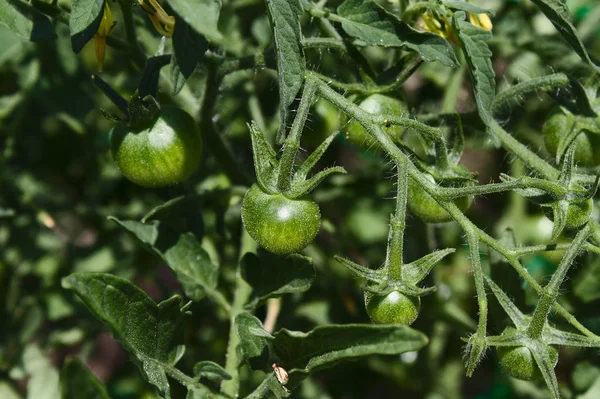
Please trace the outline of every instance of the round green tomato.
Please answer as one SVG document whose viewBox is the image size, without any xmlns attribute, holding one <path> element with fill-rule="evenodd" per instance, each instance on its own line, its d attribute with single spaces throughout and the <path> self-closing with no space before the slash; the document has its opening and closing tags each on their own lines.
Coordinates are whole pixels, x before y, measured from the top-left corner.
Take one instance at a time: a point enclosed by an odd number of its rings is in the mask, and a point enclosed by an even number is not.
<svg viewBox="0 0 600 399">
<path fill-rule="evenodd" d="M 313 106 L 312 111 L 309 116 L 309 120 L 305 126 L 305 130 L 303 134 L 303 140 L 311 147 L 316 147 L 322 143 L 328 136 L 340 129 L 339 110 L 329 102 L 323 99 L 319 99 Z"/>
<path fill-rule="evenodd" d="M 359 103 L 359 107 L 372 114 L 383 114 L 400 116 L 404 116 L 408 115 L 408 109 L 405 103 L 398 99 L 379 94 L 372 94 Z M 379 145 L 375 139 L 356 121 L 352 120 L 346 126 L 344 130 L 348 140 L 358 147 L 367 150 L 378 149 Z M 401 126 L 391 126 L 384 129 L 394 142 L 399 139 L 403 129 Z"/>
<path fill-rule="evenodd" d="M 565 229 L 570 230 L 577 229 L 587 223 L 591 216 L 593 208 L 593 202 L 592 198 L 582 202 L 570 203 L 567 212 L 567 218 L 565 226 Z M 553 214 L 551 210 L 546 213 L 548 219 L 553 220 Z"/>
<path fill-rule="evenodd" d="M 410 325 L 417 319 L 420 308 L 420 298 L 406 295 L 397 291 L 393 291 L 384 296 L 377 295 L 366 290 L 364 295 L 366 311 L 373 322 L 379 324 L 397 324 Z"/>
<path fill-rule="evenodd" d="M 202 150 L 202 141 L 198 126 L 191 116 L 184 111 L 175 107 L 167 106 L 162 108 L 158 117 L 148 126 L 138 129 L 132 129 L 123 125 L 115 127 L 110 133 L 110 145 L 113 159 L 122 174 L 132 182 L 145 187 L 159 187 L 172 185 L 182 182 L 194 172 L 200 162 Z"/>
<path fill-rule="evenodd" d="M 451 215 L 445 210 L 426 192 L 417 183 L 410 179 L 408 185 L 408 205 L 411 211 L 422 220 L 428 223 L 442 223 L 451 221 L 452 219 Z M 454 202 L 462 212 L 466 211 L 470 206 L 474 196 L 466 196 L 454 199 Z M 433 183 L 436 180 L 430 175 L 426 175 Z"/>
<path fill-rule="evenodd" d="M 308 197 L 293 199 L 288 198 L 281 194 L 267 194 L 255 183 L 247 192 L 242 203 L 242 221 L 248 233 L 260 246 L 273 253 L 282 255 L 299 252 L 307 246 L 314 238 L 318 232 L 320 225 L 320 210 L 317 204 Z"/>
<path fill-rule="evenodd" d="M 517 379 L 528 381 L 532 381 L 541 378 L 542 376 L 536 361 L 531 352 L 528 348 L 521 346 L 515 347 L 497 347 L 496 350 L 499 362 L 503 370 L 509 375 Z M 553 365 L 556 366 L 558 359 L 558 350 L 553 346 L 548 346 L 548 353 Z"/>
<path fill-rule="evenodd" d="M 556 156 L 561 139 L 568 133 L 571 128 L 569 121 L 569 117 L 561 111 L 555 111 L 545 123 L 542 130 L 544 135 L 546 148 L 551 155 Z M 575 160 L 578 164 L 583 166 L 592 167 L 600 165 L 600 135 L 584 132 L 578 135 L 576 139 Z"/>
</svg>

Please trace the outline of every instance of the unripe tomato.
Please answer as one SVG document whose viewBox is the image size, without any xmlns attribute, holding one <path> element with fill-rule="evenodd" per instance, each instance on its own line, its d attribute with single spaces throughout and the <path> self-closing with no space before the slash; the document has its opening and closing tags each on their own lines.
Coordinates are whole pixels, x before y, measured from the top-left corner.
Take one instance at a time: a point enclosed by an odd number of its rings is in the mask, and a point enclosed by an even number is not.
<svg viewBox="0 0 600 399">
<path fill-rule="evenodd" d="M 397 291 L 393 291 L 384 296 L 377 295 L 369 291 L 365 291 L 364 295 L 366 311 L 373 322 L 379 324 L 397 324 L 410 325 L 417 319 L 420 308 L 420 298 L 415 296 L 409 296 Z"/>
<path fill-rule="evenodd" d="M 417 183 L 410 179 L 408 185 L 408 205 L 411 211 L 422 220 L 428 223 L 440 223 L 452 221 L 452 218 L 449 213 L 445 210 Z M 463 212 L 469 208 L 473 200 L 473 196 L 466 196 L 454 199 L 453 201 L 459 208 Z M 426 174 L 427 178 L 434 182 L 436 181 L 432 175 Z"/>
<path fill-rule="evenodd" d="M 568 134 L 571 127 L 569 121 L 569 116 L 561 111 L 555 111 L 545 123 L 542 130 L 544 135 L 546 148 L 552 156 L 556 156 L 557 151 L 561 140 L 564 136 Z M 600 165 L 600 135 L 584 132 L 579 134 L 575 140 L 576 144 L 575 155 L 575 160 L 580 166 L 592 167 Z"/>
<path fill-rule="evenodd" d="M 290 199 L 281 194 L 267 194 L 255 183 L 247 192 L 242 203 L 242 221 L 248 233 L 260 246 L 273 253 L 283 255 L 299 252 L 307 246 L 314 238 L 318 232 L 320 225 L 320 210 L 318 205 L 309 197 Z"/>
<path fill-rule="evenodd" d="M 567 212 L 567 218 L 565 226 L 565 229 L 570 230 L 577 229 L 587 223 L 591 216 L 593 208 L 593 202 L 592 198 L 582 202 L 574 202 L 570 203 Z M 553 215 L 552 211 L 547 211 L 546 216 L 551 220 L 553 220 Z"/>
<path fill-rule="evenodd" d="M 202 142 L 199 129 L 193 118 L 184 111 L 175 107 L 167 106 L 162 108 L 158 117 L 148 126 L 136 130 L 123 125 L 116 126 L 110 133 L 110 145 L 113 158 L 118 168 L 127 179 L 139 185 L 146 187 L 159 187 L 172 185 L 182 182 L 194 172 L 200 162 L 202 150 Z"/>
<path fill-rule="evenodd" d="M 408 109 L 405 103 L 398 99 L 379 94 L 372 94 L 359 103 L 359 107 L 372 114 L 383 114 L 401 116 L 408 116 Z M 348 140 L 358 147 L 367 150 L 374 150 L 380 147 L 377 141 L 356 121 L 352 120 L 346 126 L 344 130 Z M 384 128 L 384 131 L 395 141 L 399 139 L 403 129 L 402 127 L 397 125 Z"/>
<path fill-rule="evenodd" d="M 531 352 L 527 347 L 520 346 L 514 347 L 505 347 L 501 346 L 496 348 L 496 352 L 498 357 L 499 362 L 503 370 L 509 375 L 517 379 L 528 381 L 532 381 L 541 378 L 542 376 L 536 361 Z M 558 350 L 553 346 L 548 346 L 548 352 L 553 365 L 556 366 L 558 359 Z"/>
</svg>

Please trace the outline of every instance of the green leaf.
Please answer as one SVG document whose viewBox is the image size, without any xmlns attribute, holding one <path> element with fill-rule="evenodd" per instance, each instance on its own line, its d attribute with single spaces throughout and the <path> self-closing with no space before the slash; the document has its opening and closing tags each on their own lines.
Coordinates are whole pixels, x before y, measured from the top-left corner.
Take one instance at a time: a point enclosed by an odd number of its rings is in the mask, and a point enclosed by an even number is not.
<svg viewBox="0 0 600 399">
<path fill-rule="evenodd" d="M 110 217 L 117 223 L 135 236 L 153 252 L 160 256 L 175 273 L 177 278 L 183 286 L 186 296 L 195 301 L 201 300 L 207 292 L 214 291 L 217 285 L 218 273 L 218 266 L 212 262 L 207 252 L 202 248 L 201 243 L 195 235 L 191 233 L 178 234 L 163 223 L 158 221 L 152 221 L 148 223 L 142 223 L 134 221 L 123 221 Z"/>
<path fill-rule="evenodd" d="M 80 398 L 93 399 L 111 399 L 105 387 L 94 375 L 80 359 L 74 357 L 70 357 L 66 361 L 61 371 L 60 379 L 61 385 L 61 399 L 76 399 Z"/>
<path fill-rule="evenodd" d="M 315 271 L 310 258 L 297 254 L 288 255 L 284 258 L 261 252 L 260 260 L 254 253 L 248 253 L 243 256 L 241 263 L 241 272 L 244 279 L 253 288 L 251 301 L 246 306 L 250 308 L 259 306 L 266 302 L 269 298 L 279 297 L 285 294 L 305 292 L 310 288 L 315 278 Z"/>
<path fill-rule="evenodd" d="M 165 398 L 170 399 L 170 390 L 167 371 L 172 369 L 182 353 L 182 337 L 180 326 L 183 319 L 182 306 L 182 297 L 174 296 L 157 304 L 140 289 L 126 280 L 109 274 L 97 273 L 74 273 L 62 280 L 63 287 L 74 291 L 96 317 L 105 322 L 128 351 L 140 362 L 139 367 L 150 383 L 156 386 Z"/>
<path fill-rule="evenodd" d="M 466 58 L 473 83 L 475 97 L 479 116 L 488 127 L 492 125 L 493 119 L 492 108 L 495 96 L 495 76 L 491 61 L 492 54 L 486 42 L 492 37 L 492 33 L 465 21 L 465 13 L 461 11 L 454 14 L 452 20 L 453 26 L 462 45 L 463 52 Z"/>
<path fill-rule="evenodd" d="M 209 361 L 203 361 L 196 363 L 193 369 L 194 375 L 200 378 L 205 378 L 214 381 L 218 382 L 222 380 L 230 380 L 233 378 L 221 366 L 216 363 Z"/>
<path fill-rule="evenodd" d="M 453 49 L 447 40 L 433 33 L 418 31 L 386 11 L 374 2 L 369 0 L 346 0 L 337 9 L 338 16 L 331 15 L 331 19 L 340 22 L 344 31 L 349 35 L 363 41 L 368 45 L 387 47 L 406 47 L 416 52 L 426 61 L 438 61 L 447 66 L 454 67 L 458 65 Z"/>
<path fill-rule="evenodd" d="M 597 72 L 600 72 L 600 68 L 592 61 L 583 44 L 579 38 L 576 29 L 571 22 L 571 16 L 565 3 L 560 0 L 531 0 L 542 11 L 572 48 L 586 63 L 595 68 Z"/>
<path fill-rule="evenodd" d="M 46 16 L 33 8 L 25 2 L 18 0 L 7 0 L 0 2 L 0 25 L 4 26 L 20 38 L 32 41 L 39 41 L 52 40 L 56 38 L 56 34 L 54 28 L 50 19 Z"/>
<path fill-rule="evenodd" d="M 479 7 L 473 4 L 463 0 L 443 0 L 442 2 L 447 8 L 464 11 L 475 14 L 480 14 L 489 12 L 489 10 Z"/>
<path fill-rule="evenodd" d="M 297 96 L 304 81 L 305 75 L 306 63 L 301 42 L 300 16 L 302 15 L 302 9 L 298 0 L 267 0 L 267 8 L 275 41 L 275 45 L 279 86 L 281 123 L 276 142 L 282 142 L 283 140 L 288 112 L 288 108 Z"/>
<path fill-rule="evenodd" d="M 350 360 L 372 355 L 395 355 L 420 349 L 428 343 L 427 337 L 418 331 L 402 325 L 369 325 L 361 324 L 333 325 L 318 327 L 307 333 L 283 329 L 274 334 L 274 338 L 265 333 L 259 320 L 250 315 L 241 314 L 236 320 L 236 330 L 242 342 L 242 351 L 253 367 L 265 370 L 271 367 L 273 358 L 267 355 L 273 350 L 278 359 L 277 363 L 288 372 L 290 379 L 286 386 L 292 390 L 304 379 L 314 372 L 334 366 L 341 361 Z M 244 342 L 246 338 L 251 342 Z"/>
<path fill-rule="evenodd" d="M 218 41 L 222 39 L 222 35 L 218 30 L 218 24 L 221 5 L 221 0 L 167 0 L 168 3 L 175 12 L 180 17 L 199 34 L 205 37 L 210 41 Z"/>
<path fill-rule="evenodd" d="M 69 24 L 72 48 L 75 53 L 79 53 L 85 45 L 94 35 L 97 31 L 100 25 L 104 11 L 106 0 L 73 0 L 72 7 L 69 19 Z"/>
<path fill-rule="evenodd" d="M 251 314 L 246 312 L 242 312 L 236 317 L 234 325 L 236 333 L 240 340 L 239 346 L 242 356 L 240 356 L 240 361 L 248 361 L 250 365 L 253 369 L 261 369 L 265 371 L 270 370 L 271 366 L 275 359 L 272 357 L 268 341 L 274 338 L 264 329 L 260 320 Z"/>
<path fill-rule="evenodd" d="M 171 79 L 173 88 L 171 94 L 174 95 L 178 94 L 184 86 L 185 82 L 191 75 L 204 54 L 208 48 L 208 41 L 189 26 L 184 20 L 177 16 L 172 39 L 174 55 L 171 60 Z"/>
</svg>

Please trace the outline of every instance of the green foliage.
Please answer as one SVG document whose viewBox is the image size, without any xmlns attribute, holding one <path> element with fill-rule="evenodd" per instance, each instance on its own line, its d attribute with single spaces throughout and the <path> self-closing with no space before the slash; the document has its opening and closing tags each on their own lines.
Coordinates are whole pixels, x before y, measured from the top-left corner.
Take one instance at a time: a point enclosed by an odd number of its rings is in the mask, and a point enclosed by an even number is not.
<svg viewBox="0 0 600 399">
<path fill-rule="evenodd" d="M 0 345 L 0 398 L 243 398 L 482 397 L 597 398 L 600 394 L 599 333 L 600 243 L 598 145 L 600 130 L 600 13 L 584 1 L 326 0 L 165 0 L 1 0 L 0 5 Z"/>
</svg>

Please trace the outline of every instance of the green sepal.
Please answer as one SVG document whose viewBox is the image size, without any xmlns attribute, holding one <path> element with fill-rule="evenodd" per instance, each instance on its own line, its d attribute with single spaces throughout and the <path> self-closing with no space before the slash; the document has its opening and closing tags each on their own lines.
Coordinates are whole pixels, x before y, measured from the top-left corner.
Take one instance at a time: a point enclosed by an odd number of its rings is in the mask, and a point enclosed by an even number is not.
<svg viewBox="0 0 600 399">
<path fill-rule="evenodd" d="M 266 138 L 256 122 L 252 121 L 248 126 L 250 130 L 251 139 L 252 143 L 253 157 L 256 175 L 258 183 L 265 192 L 272 194 L 276 193 L 278 162 L 275 151 L 273 149 L 267 141 Z"/>
<path fill-rule="evenodd" d="M 294 181 L 302 181 L 306 179 L 310 171 L 322 157 L 330 145 L 340 132 L 341 131 L 337 131 L 328 136 L 307 158 L 300 166 L 297 170 L 294 175 Z"/>
<path fill-rule="evenodd" d="M 500 304 L 503 309 L 517 328 L 526 328 L 528 324 L 528 320 L 524 315 L 514 304 L 496 283 L 488 276 L 484 274 L 484 278 L 489 287 L 491 288 L 492 292 Z"/>
<path fill-rule="evenodd" d="M 384 281 L 377 284 L 367 284 L 364 290 L 380 296 L 386 296 L 392 292 L 397 291 L 405 295 L 417 297 L 425 296 L 433 293 L 437 291 L 437 287 L 433 287 L 421 288 L 414 285 L 405 283 L 401 281 Z"/>
<path fill-rule="evenodd" d="M 358 277 L 364 278 L 368 280 L 373 282 L 380 283 L 384 281 L 386 276 L 382 269 L 374 270 L 364 266 L 357 264 L 353 262 L 348 259 L 338 256 L 333 256 L 337 261 L 345 267 L 349 269 L 352 273 Z"/>
<path fill-rule="evenodd" d="M 546 383 L 553 399 L 559 399 L 560 397 L 556 375 L 554 371 L 555 364 L 550 357 L 547 343 L 543 342 L 540 340 L 532 340 L 527 347 L 531 352 Z"/>
<path fill-rule="evenodd" d="M 447 249 L 435 251 L 419 259 L 407 264 L 403 265 L 402 272 L 404 280 L 413 284 L 417 284 L 421 281 L 430 273 L 431 269 L 445 257 L 450 254 L 455 252 L 455 248 L 447 248 Z"/>
<path fill-rule="evenodd" d="M 308 180 L 298 181 L 294 181 L 289 191 L 285 193 L 287 197 L 292 198 L 297 198 L 305 195 L 309 193 L 317 187 L 320 183 L 323 180 L 330 175 L 336 173 L 347 174 L 346 170 L 342 167 L 329 167 L 317 173 Z"/>
</svg>

